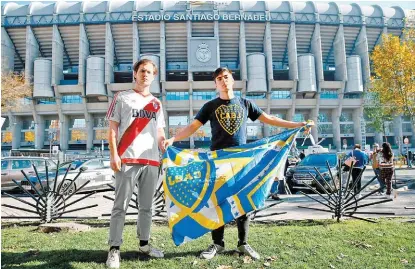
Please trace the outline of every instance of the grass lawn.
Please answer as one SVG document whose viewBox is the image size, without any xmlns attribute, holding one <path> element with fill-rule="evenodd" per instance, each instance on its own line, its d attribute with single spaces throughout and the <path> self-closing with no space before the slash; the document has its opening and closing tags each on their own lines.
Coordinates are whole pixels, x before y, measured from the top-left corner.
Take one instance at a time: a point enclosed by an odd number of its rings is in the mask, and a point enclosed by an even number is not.
<svg viewBox="0 0 415 269">
<path fill-rule="evenodd" d="M 320 221 L 295 221 L 276 224 L 250 224 L 250 243 L 262 256 L 260 261 L 253 262 L 245 257 L 240 257 L 234 252 L 237 240 L 237 230 L 235 226 L 229 225 L 225 232 L 227 252 L 209 261 L 198 258 L 199 253 L 210 244 L 210 234 L 179 247 L 174 246 L 168 229 L 165 224 L 157 224 L 152 227 L 152 244 L 165 250 L 165 259 L 148 259 L 138 255 L 135 234 L 135 223 L 128 222 L 124 231 L 124 243 L 121 248 L 122 268 L 178 268 L 182 269 L 193 268 L 212 268 L 216 269 L 241 268 L 345 268 L 349 269 L 360 268 L 415 268 L 415 223 L 404 219 L 382 219 L 377 225 L 360 221 L 349 220 L 339 223 L 330 220 Z M 107 252 L 108 221 L 89 221 L 84 223 L 91 225 L 92 231 L 81 233 L 55 233 L 45 234 L 36 231 L 36 225 L 12 225 L 2 222 L 2 247 L 1 268 L 89 268 L 105 268 Z"/>
</svg>

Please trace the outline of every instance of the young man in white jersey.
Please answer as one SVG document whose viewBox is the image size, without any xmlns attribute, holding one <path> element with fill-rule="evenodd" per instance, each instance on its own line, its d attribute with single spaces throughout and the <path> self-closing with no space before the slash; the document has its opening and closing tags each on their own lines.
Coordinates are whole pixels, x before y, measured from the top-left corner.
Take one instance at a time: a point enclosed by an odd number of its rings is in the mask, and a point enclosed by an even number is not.
<svg viewBox="0 0 415 269">
<path fill-rule="evenodd" d="M 222 67 L 215 70 L 213 77 L 217 88 L 219 92 L 219 97 L 207 102 L 200 110 L 196 116 L 194 121 L 173 137 L 164 141 L 165 148 L 171 145 L 176 141 L 180 141 L 190 136 L 194 133 L 203 125 L 209 121 L 211 126 L 212 134 L 210 151 L 212 151 L 245 144 L 247 139 L 247 129 L 246 125 L 249 117 L 253 121 L 258 120 L 266 124 L 287 128 L 299 128 L 308 124 L 305 122 L 296 122 L 286 121 L 275 116 L 269 115 L 260 109 L 256 104 L 245 98 L 240 98 L 235 96 L 233 90 L 234 81 L 231 70 Z M 238 231 L 238 251 L 255 259 L 259 259 L 260 255 L 247 243 L 248 235 L 249 219 L 246 214 L 236 219 Z M 223 252 L 225 248 L 224 237 L 224 226 L 212 231 L 212 237 L 213 243 L 206 250 L 201 253 L 200 257 L 206 259 L 211 259 L 217 254 Z"/>
<path fill-rule="evenodd" d="M 152 257 L 160 258 L 164 257 L 163 252 L 149 245 L 150 229 L 152 221 L 152 207 L 153 197 L 158 179 L 159 155 L 159 148 L 164 152 L 164 145 L 165 135 L 164 131 L 165 123 L 161 102 L 150 93 L 150 86 L 157 72 L 157 68 L 151 60 L 143 59 L 134 64 L 135 89 L 116 93 L 108 109 L 107 118 L 109 122 L 109 134 L 110 164 L 115 173 L 115 199 L 111 215 L 109 239 L 110 250 L 106 264 L 109 268 L 120 268 L 120 248 L 126 213 L 135 185 L 138 186 L 139 209 L 137 225 L 137 236 L 140 240 L 139 252 Z"/>
</svg>

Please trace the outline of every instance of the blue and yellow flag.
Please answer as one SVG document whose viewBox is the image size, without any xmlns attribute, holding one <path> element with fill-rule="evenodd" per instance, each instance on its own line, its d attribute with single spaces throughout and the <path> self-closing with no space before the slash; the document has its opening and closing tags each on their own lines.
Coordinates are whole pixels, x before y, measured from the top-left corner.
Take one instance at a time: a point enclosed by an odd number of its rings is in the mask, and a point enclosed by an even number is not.
<svg viewBox="0 0 415 269">
<path fill-rule="evenodd" d="M 168 220 L 174 243 L 178 245 L 197 238 L 249 212 L 263 207 L 274 179 L 283 169 L 293 142 L 303 128 L 294 129 L 244 145 L 205 153 L 198 152 L 186 149 L 181 149 L 170 146 L 164 154 L 163 165 L 166 169 L 163 180 Z"/>
</svg>

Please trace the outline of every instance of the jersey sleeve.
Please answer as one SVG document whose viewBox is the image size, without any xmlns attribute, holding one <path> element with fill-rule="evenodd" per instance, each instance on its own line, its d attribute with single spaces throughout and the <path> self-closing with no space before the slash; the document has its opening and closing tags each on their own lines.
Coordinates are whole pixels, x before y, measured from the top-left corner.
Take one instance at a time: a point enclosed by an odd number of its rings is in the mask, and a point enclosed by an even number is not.
<svg viewBox="0 0 415 269">
<path fill-rule="evenodd" d="M 116 93 L 109 107 L 107 112 L 106 119 L 110 121 L 114 121 L 119 123 L 121 120 L 122 102 L 121 98 L 119 95 L 119 93 Z"/>
</svg>

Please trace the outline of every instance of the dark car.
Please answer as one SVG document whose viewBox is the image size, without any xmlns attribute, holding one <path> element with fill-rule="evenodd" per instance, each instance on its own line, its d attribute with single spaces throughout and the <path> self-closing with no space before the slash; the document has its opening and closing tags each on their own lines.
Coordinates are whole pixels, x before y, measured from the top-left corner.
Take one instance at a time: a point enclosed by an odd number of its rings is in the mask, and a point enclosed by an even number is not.
<svg viewBox="0 0 415 269">
<path fill-rule="evenodd" d="M 340 185 L 339 174 L 341 171 L 338 166 L 339 159 L 336 153 L 318 153 L 314 154 L 311 154 L 307 156 L 293 168 L 289 168 L 286 175 L 286 181 L 292 193 L 295 193 L 301 190 L 301 191 L 310 190 L 305 184 L 307 184 L 318 190 L 318 191 L 323 193 L 324 191 L 313 179 L 313 177 L 309 174 L 311 173 L 326 190 L 330 192 L 330 189 L 322 178 L 319 176 L 314 167 L 316 167 L 320 173 L 329 184 L 333 187 L 332 179 L 330 176 L 329 167 L 328 169 L 327 163 L 328 161 L 337 189 Z"/>
</svg>

